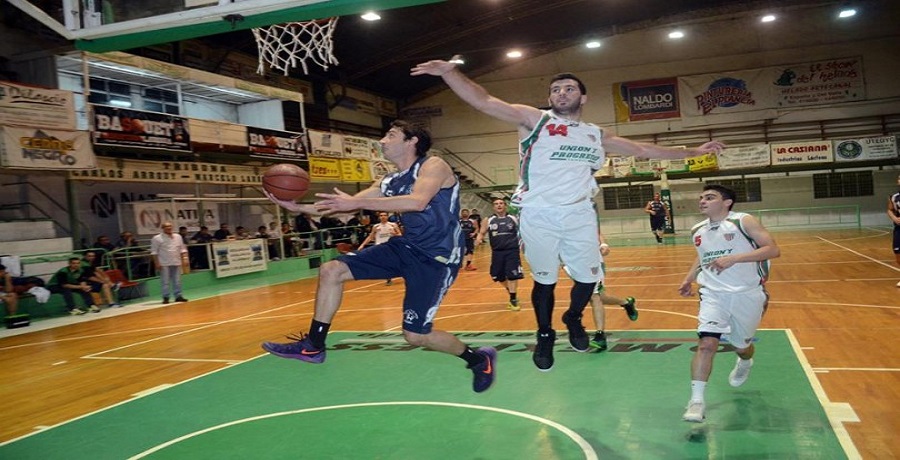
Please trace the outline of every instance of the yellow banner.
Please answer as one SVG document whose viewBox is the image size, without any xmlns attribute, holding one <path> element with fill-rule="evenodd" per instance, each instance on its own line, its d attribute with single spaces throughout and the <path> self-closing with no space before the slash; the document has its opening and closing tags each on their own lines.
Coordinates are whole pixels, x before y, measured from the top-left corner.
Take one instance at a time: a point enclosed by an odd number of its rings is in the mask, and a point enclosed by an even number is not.
<svg viewBox="0 0 900 460">
<path fill-rule="evenodd" d="M 319 180 L 329 182 L 336 182 L 341 180 L 341 171 L 340 160 L 336 158 L 309 157 L 309 171 L 312 182 Z"/>
<path fill-rule="evenodd" d="M 372 181 L 371 171 L 369 163 L 367 160 L 354 159 L 340 159 L 341 173 L 341 180 L 344 182 L 365 182 L 367 183 Z"/>
<path fill-rule="evenodd" d="M 685 162 L 690 172 L 694 172 L 714 170 L 718 169 L 718 157 L 714 154 L 705 154 L 699 156 L 686 158 Z"/>
</svg>

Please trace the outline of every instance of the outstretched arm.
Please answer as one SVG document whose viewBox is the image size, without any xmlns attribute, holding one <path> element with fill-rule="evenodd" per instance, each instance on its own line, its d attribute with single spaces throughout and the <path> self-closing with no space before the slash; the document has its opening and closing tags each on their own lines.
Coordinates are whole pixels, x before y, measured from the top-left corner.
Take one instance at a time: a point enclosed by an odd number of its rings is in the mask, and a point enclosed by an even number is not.
<svg viewBox="0 0 900 460">
<path fill-rule="evenodd" d="M 492 117 L 521 126 L 527 130 L 532 129 L 541 118 L 541 111 L 536 108 L 519 104 L 511 104 L 490 95 L 484 88 L 467 77 L 457 68 L 457 64 L 452 62 L 460 57 L 455 55 L 450 61 L 433 60 L 419 64 L 412 68 L 410 73 L 412 76 L 429 75 L 440 76 L 449 87 L 456 94 L 464 101 L 476 109 Z"/>
<path fill-rule="evenodd" d="M 711 153 L 719 154 L 725 146 L 721 141 L 711 141 L 703 144 L 696 148 L 684 149 L 664 146 L 648 143 L 634 141 L 614 135 L 610 135 L 604 130 L 602 142 L 603 146 L 608 152 L 612 152 L 627 156 L 632 156 L 640 158 L 671 159 L 681 159 Z"/>
</svg>

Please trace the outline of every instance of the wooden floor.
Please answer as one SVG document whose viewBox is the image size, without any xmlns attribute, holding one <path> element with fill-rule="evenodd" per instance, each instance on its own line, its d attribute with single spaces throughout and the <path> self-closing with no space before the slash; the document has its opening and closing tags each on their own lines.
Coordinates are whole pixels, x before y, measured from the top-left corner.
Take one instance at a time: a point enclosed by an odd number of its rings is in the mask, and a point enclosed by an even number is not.
<svg viewBox="0 0 900 460">
<path fill-rule="evenodd" d="M 18 335 L 0 334 L 0 443 L 100 410 L 161 386 L 175 384 L 262 354 L 259 344 L 308 327 L 316 280 L 302 280 L 162 307 L 128 306 L 115 316 L 104 313 L 69 319 L 67 325 Z M 772 302 L 761 327 L 791 329 L 819 380 L 828 411 L 839 419 L 862 458 L 900 458 L 900 356 L 893 351 L 893 342 L 900 334 L 900 271 L 890 250 L 890 234 L 884 229 L 774 233 L 783 253 L 774 263 L 769 287 Z M 679 298 L 676 289 L 694 256 L 694 248 L 684 245 L 618 247 L 613 240 L 613 253 L 607 258 L 607 287 L 613 295 L 637 297 L 641 320 L 632 324 L 618 308 L 608 308 L 607 329 L 695 329 L 697 298 Z M 506 291 L 491 283 L 488 273 L 489 250 L 481 246 L 475 255 L 478 271 L 463 271 L 443 303 L 436 325 L 440 329 L 459 331 L 534 330 L 534 316 L 529 307 L 530 281 L 521 282 L 520 297 L 526 306 L 519 313 L 505 310 Z M 397 279 L 392 287 L 380 281 L 349 282 L 342 309 L 333 326 L 333 330 L 400 330 L 400 303 L 404 283 Z M 562 278 L 557 289 L 556 325 L 566 304 L 571 283 Z M 685 401 L 689 396 L 689 362 L 684 363 Z M 188 298 L 201 298 L 204 292 L 187 292 Z M 718 366 L 731 366 L 731 359 L 718 361 Z"/>
</svg>

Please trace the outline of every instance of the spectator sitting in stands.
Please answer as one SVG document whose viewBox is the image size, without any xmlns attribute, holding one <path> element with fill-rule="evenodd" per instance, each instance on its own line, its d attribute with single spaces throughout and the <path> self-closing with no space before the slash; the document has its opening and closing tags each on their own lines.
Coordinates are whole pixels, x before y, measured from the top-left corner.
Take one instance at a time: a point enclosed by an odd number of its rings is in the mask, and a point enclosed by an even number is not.
<svg viewBox="0 0 900 460">
<path fill-rule="evenodd" d="M 309 215 L 310 214 L 301 213 L 295 219 L 295 231 L 299 234 L 298 237 L 302 240 L 308 240 L 313 237 L 315 242 L 310 249 L 322 249 L 323 244 L 322 232 L 317 231 L 323 226 Z"/>
<path fill-rule="evenodd" d="M 273 237 L 268 231 L 268 226 L 262 225 L 258 227 L 257 233 L 253 236 L 256 238 L 261 238 L 266 240 L 267 242 L 268 255 L 270 260 L 279 260 L 279 254 L 277 241 L 278 241 L 277 237 Z"/>
<path fill-rule="evenodd" d="M 190 240 L 193 244 L 189 244 L 188 247 L 189 258 L 192 269 L 209 269 L 209 258 L 206 244 L 213 242 L 213 235 L 209 233 L 209 228 L 206 226 L 201 226 L 199 230 Z"/>
<path fill-rule="evenodd" d="M 0 301 L 4 306 L 6 310 L 6 314 L 9 316 L 15 315 L 17 311 L 18 296 L 14 291 L 11 274 L 7 273 L 5 265 L 0 264 Z"/>
<path fill-rule="evenodd" d="M 186 243 L 189 241 L 188 230 L 189 229 L 185 226 L 180 226 L 178 231 L 179 235 L 181 235 L 183 241 Z"/>
<path fill-rule="evenodd" d="M 286 222 L 281 224 L 281 229 L 279 233 L 281 236 L 283 246 L 285 249 L 285 253 L 284 257 L 295 257 L 301 255 L 303 247 L 301 243 L 299 249 L 296 248 L 294 244 L 294 233 L 289 223 Z"/>
<path fill-rule="evenodd" d="M 101 300 L 105 300 L 107 304 L 110 308 L 123 307 L 120 303 L 116 302 L 113 294 L 113 290 L 118 288 L 99 266 L 100 261 L 94 251 L 89 251 L 84 254 L 84 258 L 82 266 L 82 280 L 87 282 L 91 287 L 91 292 L 96 293 L 100 296 Z"/>
<path fill-rule="evenodd" d="M 95 241 L 92 246 L 95 250 L 97 254 L 98 261 L 102 261 L 104 255 L 116 249 L 116 245 L 112 244 L 110 238 L 106 235 L 99 235 Z"/>
<path fill-rule="evenodd" d="M 58 293 L 64 297 L 66 306 L 71 315 L 81 315 L 86 313 L 86 311 L 78 308 L 75 304 L 73 294 L 79 294 L 82 298 L 85 304 L 87 311 L 94 312 L 100 312 L 100 309 L 93 302 L 92 296 L 90 295 L 91 287 L 88 283 L 82 280 L 83 272 L 81 265 L 81 259 L 78 257 L 69 257 L 67 266 L 62 268 L 55 273 L 51 280 L 51 292 Z"/>
<path fill-rule="evenodd" d="M 229 236 L 231 236 L 231 233 L 229 229 L 229 225 L 226 223 L 222 223 L 217 231 L 213 235 L 213 239 L 219 241 L 223 241 L 229 239 Z"/>
<path fill-rule="evenodd" d="M 146 250 L 140 247 L 140 244 L 131 232 L 127 230 L 121 233 L 120 238 L 116 245 L 117 248 L 121 250 L 118 254 L 117 259 L 127 259 L 127 271 L 123 266 L 116 267 L 123 270 L 129 279 L 134 279 L 149 276 L 149 264 L 146 258 Z"/>
<path fill-rule="evenodd" d="M 237 226 L 234 238 L 235 239 L 241 240 L 250 238 L 250 235 L 248 231 L 242 226 Z"/>
<path fill-rule="evenodd" d="M 209 228 L 206 226 L 201 226 L 199 231 L 190 239 L 193 242 L 205 244 L 213 241 L 213 235 L 209 233 Z"/>
</svg>

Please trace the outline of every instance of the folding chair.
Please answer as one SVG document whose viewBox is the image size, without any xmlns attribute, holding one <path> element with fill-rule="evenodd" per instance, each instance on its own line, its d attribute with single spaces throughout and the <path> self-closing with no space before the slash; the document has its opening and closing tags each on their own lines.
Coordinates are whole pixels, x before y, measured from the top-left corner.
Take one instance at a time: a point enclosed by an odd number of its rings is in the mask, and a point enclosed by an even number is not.
<svg viewBox="0 0 900 460">
<path fill-rule="evenodd" d="M 118 296 L 120 301 L 144 297 L 148 295 L 143 282 L 139 282 L 128 280 L 120 269 L 111 269 L 104 271 L 113 283 L 119 283 L 119 287 Z"/>
</svg>

